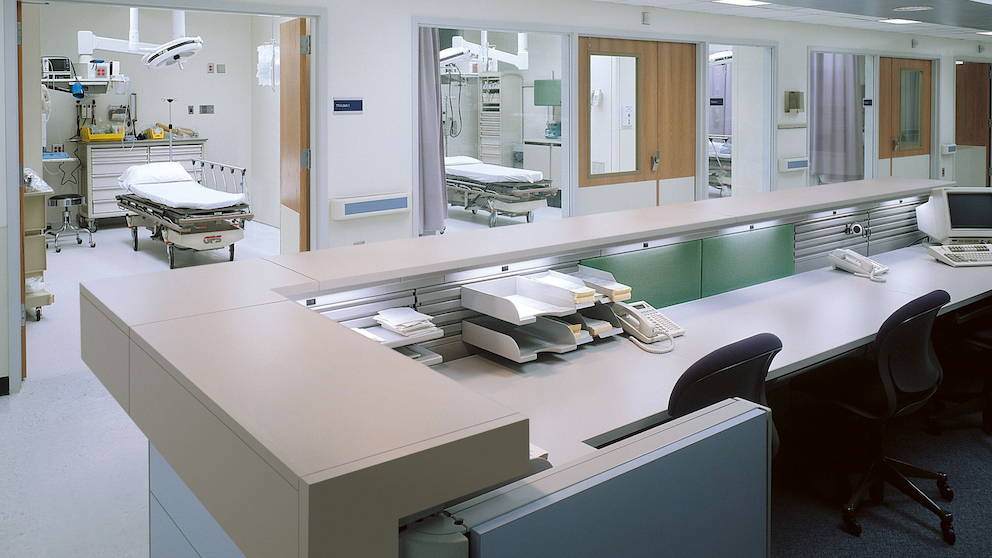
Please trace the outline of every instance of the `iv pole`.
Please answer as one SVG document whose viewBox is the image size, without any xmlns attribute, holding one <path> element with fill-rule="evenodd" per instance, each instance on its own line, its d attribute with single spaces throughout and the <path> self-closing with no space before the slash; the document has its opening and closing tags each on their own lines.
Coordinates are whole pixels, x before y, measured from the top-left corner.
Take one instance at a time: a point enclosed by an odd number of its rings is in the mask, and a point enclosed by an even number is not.
<svg viewBox="0 0 992 558">
<path fill-rule="evenodd" d="M 173 137 L 172 108 L 172 103 L 179 99 L 175 98 L 162 98 L 169 103 L 169 121 L 168 125 L 169 135 L 169 162 L 173 162 Z"/>
</svg>

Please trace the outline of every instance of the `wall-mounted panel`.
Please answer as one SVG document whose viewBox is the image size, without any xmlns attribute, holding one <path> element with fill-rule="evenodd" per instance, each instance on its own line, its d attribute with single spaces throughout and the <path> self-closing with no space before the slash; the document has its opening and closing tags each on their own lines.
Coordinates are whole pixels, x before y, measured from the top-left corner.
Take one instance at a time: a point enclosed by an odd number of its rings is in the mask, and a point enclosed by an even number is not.
<svg viewBox="0 0 992 558">
<path fill-rule="evenodd" d="M 705 297 L 793 275 L 795 271 L 794 256 L 794 226 L 791 224 L 745 232 L 702 239 L 702 263 L 701 296 Z"/>
</svg>

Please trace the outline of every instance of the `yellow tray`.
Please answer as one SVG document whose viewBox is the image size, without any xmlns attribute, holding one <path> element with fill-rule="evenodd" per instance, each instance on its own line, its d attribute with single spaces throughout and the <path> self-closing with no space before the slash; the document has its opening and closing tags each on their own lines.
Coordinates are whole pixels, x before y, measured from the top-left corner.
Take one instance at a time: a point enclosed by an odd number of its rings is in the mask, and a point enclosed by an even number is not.
<svg viewBox="0 0 992 558">
<path fill-rule="evenodd" d="M 85 126 L 81 129 L 80 134 L 82 141 L 87 142 L 112 141 L 122 141 L 124 134 L 122 130 L 120 133 L 100 134 L 91 134 L 89 127 Z"/>
</svg>

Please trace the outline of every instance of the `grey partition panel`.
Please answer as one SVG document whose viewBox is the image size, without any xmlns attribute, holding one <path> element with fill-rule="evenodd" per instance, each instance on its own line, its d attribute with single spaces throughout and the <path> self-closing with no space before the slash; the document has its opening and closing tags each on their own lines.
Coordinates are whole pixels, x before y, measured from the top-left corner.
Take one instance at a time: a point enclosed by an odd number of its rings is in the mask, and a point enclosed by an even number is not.
<svg viewBox="0 0 992 558">
<path fill-rule="evenodd" d="M 768 423 L 764 413 L 754 411 L 749 416 L 708 428 L 673 444 L 667 445 L 478 525 L 469 532 L 472 558 L 546 558 L 554 555 L 575 558 L 625 557 L 630 558 L 729 556 L 744 558 L 768 556 Z"/>
<path fill-rule="evenodd" d="M 150 558 L 175 558 L 187 555 L 187 547 L 194 552 L 189 556 L 219 558 L 245 558 L 245 556 L 157 450 L 149 442 L 149 487 L 152 510 L 150 526 L 151 552 Z"/>
</svg>

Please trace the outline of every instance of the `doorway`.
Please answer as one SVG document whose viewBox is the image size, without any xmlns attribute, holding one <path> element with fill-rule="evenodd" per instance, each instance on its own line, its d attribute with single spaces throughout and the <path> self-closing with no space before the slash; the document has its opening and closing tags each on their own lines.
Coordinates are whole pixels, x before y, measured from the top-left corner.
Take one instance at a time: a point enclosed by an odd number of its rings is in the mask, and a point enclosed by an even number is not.
<svg viewBox="0 0 992 558">
<path fill-rule="evenodd" d="M 861 180 L 867 177 L 866 167 L 872 142 L 866 140 L 873 114 L 869 99 L 871 73 L 868 69 L 868 57 L 856 54 L 813 52 L 810 56 L 810 92 L 809 96 L 810 164 L 809 185 L 816 185 Z"/>
<path fill-rule="evenodd" d="M 579 118 L 578 211 L 580 215 L 691 201 L 696 197 L 696 44 L 585 37 L 579 37 Z"/>
<path fill-rule="evenodd" d="M 990 103 L 990 75 L 992 64 L 956 61 L 956 102 L 955 135 L 956 151 L 954 157 L 954 180 L 961 186 L 989 186 L 990 158 Z"/>
<path fill-rule="evenodd" d="M 894 176 L 906 178 L 931 178 L 931 133 L 932 61 L 923 60 L 880 57 L 879 62 L 879 86 L 878 105 L 879 117 L 878 140 L 878 176 Z"/>
</svg>

